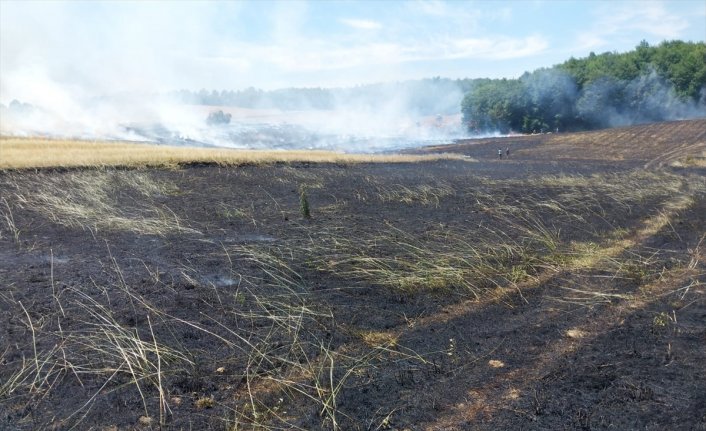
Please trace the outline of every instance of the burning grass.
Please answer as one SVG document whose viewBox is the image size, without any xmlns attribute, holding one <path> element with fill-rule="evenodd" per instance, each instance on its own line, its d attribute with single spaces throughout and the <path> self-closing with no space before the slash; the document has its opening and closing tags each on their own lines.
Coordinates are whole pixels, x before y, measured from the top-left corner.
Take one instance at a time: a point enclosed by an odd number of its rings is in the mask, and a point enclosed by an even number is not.
<svg viewBox="0 0 706 431">
<path fill-rule="evenodd" d="M 42 168 L 97 167 L 172 167 L 182 165 L 203 163 L 227 166 L 249 164 L 267 164 L 281 162 L 342 163 L 411 163 L 445 159 L 454 160 L 468 160 L 470 158 L 454 154 L 426 155 L 390 155 L 348 154 L 329 151 L 272 151 L 179 147 L 127 142 L 107 142 L 37 138 L 22 138 L 0 137 L 0 170 Z"/>
</svg>

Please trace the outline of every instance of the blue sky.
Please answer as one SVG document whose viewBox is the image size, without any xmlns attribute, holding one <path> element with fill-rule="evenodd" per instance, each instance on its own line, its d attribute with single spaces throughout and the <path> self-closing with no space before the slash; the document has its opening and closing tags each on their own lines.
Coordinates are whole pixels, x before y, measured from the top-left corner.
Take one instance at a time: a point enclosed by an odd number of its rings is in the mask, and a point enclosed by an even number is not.
<svg viewBox="0 0 706 431">
<path fill-rule="evenodd" d="M 120 92 L 181 89 L 241 89 L 251 86 L 268 89 L 296 86 L 315 87 L 350 86 L 373 82 L 394 81 L 439 76 L 452 78 L 517 77 L 522 73 L 594 52 L 631 50 L 643 39 L 652 44 L 674 39 L 706 41 L 706 4 L 703 0 L 649 1 L 382 1 L 342 2 L 335 1 L 283 2 L 127 2 L 69 1 L 27 2 L 0 0 L 0 102 L 6 103 L 13 98 L 32 100 L 42 93 L 53 92 L 58 98 L 85 97 Z"/>
</svg>

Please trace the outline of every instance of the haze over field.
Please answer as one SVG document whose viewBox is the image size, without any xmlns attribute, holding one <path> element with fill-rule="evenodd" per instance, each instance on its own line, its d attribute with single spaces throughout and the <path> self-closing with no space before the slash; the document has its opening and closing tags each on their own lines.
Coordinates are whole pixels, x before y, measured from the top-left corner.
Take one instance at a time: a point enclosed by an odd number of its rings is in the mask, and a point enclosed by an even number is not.
<svg viewBox="0 0 706 431">
<path fill-rule="evenodd" d="M 705 41 L 706 37 L 706 8 L 702 1 L 656 2 L 519 2 L 451 2 L 431 1 L 364 3 L 333 2 L 35 2 L 1 1 L 0 10 L 0 134 L 43 135 L 136 140 L 186 144 L 268 148 L 329 148 L 353 151 L 381 150 L 464 137 L 469 133 L 461 124 L 461 101 L 467 89 L 464 78 L 516 78 L 525 72 L 596 52 L 630 50 L 642 39 L 653 45 L 665 40 Z M 255 103 L 226 106 L 203 106 L 204 98 L 185 99 L 182 88 L 204 95 L 254 87 L 268 92 Z M 311 103 L 310 93 L 283 94 L 274 90 L 290 88 L 333 88 L 322 105 Z M 208 113 L 219 110 L 231 115 L 230 124 L 208 125 Z"/>
</svg>

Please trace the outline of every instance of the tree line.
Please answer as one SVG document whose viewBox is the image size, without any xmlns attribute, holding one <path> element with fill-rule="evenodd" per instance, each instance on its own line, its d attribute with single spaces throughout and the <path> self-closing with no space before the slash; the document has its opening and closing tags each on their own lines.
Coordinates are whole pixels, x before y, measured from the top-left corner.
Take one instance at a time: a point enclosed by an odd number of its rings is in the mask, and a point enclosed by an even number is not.
<svg viewBox="0 0 706 431">
<path fill-rule="evenodd" d="M 168 95 L 182 103 L 217 106 L 234 106 L 246 108 L 293 110 L 334 110 L 343 108 L 357 110 L 393 109 L 415 115 L 455 114 L 459 112 L 461 101 L 465 93 L 471 89 L 473 80 L 455 80 L 438 77 L 390 83 L 368 84 L 345 88 L 287 88 L 268 91 L 251 87 L 241 90 L 210 90 L 203 89 L 199 91 L 181 90 L 172 92 Z"/>
<path fill-rule="evenodd" d="M 468 83 L 470 87 L 461 104 L 464 121 L 471 132 L 485 132 L 489 131 L 533 133 L 563 130 L 582 130 L 666 120 L 702 117 L 706 116 L 706 45 L 702 42 L 665 41 L 653 47 L 643 40 L 633 51 L 625 53 L 608 52 L 579 59 L 571 58 L 562 64 L 525 73 L 517 79 L 477 79 Z"/>
<path fill-rule="evenodd" d="M 433 78 L 400 82 L 363 85 L 347 88 L 288 88 L 268 91 L 254 88 L 239 90 L 181 90 L 170 93 L 171 97 L 183 103 L 218 106 L 235 106 L 247 108 L 294 110 L 333 110 L 342 108 L 356 110 L 391 110 L 417 116 L 463 113 L 463 121 L 471 133 L 502 132 L 536 133 L 554 131 L 574 131 L 668 120 L 706 117 L 706 44 L 702 42 L 665 41 L 654 47 L 643 41 L 633 50 L 625 53 L 607 52 L 578 59 L 572 58 L 558 65 L 525 73 L 516 79 L 459 79 Z"/>
</svg>

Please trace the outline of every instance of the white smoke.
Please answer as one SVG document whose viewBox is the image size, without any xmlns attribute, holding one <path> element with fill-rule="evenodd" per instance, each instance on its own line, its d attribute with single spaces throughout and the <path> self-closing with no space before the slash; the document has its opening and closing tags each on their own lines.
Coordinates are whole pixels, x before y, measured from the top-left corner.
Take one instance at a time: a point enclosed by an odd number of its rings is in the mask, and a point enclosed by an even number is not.
<svg viewBox="0 0 706 431">
<path fill-rule="evenodd" d="M 69 137 L 88 139 L 117 139 L 188 145 L 208 145 L 241 148 L 321 148 L 348 151 L 375 151 L 422 144 L 429 140 L 442 141 L 462 137 L 464 133 L 459 114 L 462 89 L 451 80 L 441 85 L 430 80 L 400 84 L 379 85 L 361 88 L 321 90 L 332 94 L 328 109 L 312 109 L 306 99 L 286 101 L 295 109 L 279 109 L 262 103 L 253 107 L 221 106 L 188 103 L 172 94 L 146 94 L 124 93 L 96 97 L 80 96 L 47 79 L 34 76 L 32 91 L 25 100 L 11 102 L 0 118 L 0 133 L 9 135 Z M 209 125 L 206 121 L 209 113 L 218 110 L 231 114 L 233 120 L 227 125 Z M 278 100 L 277 92 L 269 92 L 274 102 Z"/>
<path fill-rule="evenodd" d="M 548 42 L 537 34 L 514 35 L 483 32 L 479 23 L 499 19 L 495 7 L 483 12 L 448 3 L 434 14 L 427 3 L 397 3 L 361 12 L 359 7 L 330 8 L 319 4 L 295 1 L 266 3 L 226 2 L 39 2 L 0 0 L 0 134 L 143 140 L 162 142 L 241 147 L 268 145 L 335 148 L 357 151 L 395 146 L 404 140 L 445 139 L 464 136 L 459 114 L 463 90 L 449 82 L 434 86 L 420 84 L 377 86 L 375 97 L 358 95 L 361 89 L 340 87 L 373 82 L 410 81 L 446 71 L 460 77 L 467 69 L 461 62 L 483 59 L 493 63 L 532 55 L 545 50 Z M 276 106 L 193 106 L 172 95 L 181 89 L 234 90 L 255 86 L 268 90 L 317 85 L 336 87 L 329 107 L 297 105 L 296 112 Z M 233 114 L 230 126 L 210 127 L 204 123 L 210 111 L 221 109 Z M 31 111 L 9 107 L 14 100 L 34 106 Z M 310 25 L 327 9 L 325 25 Z M 397 10 L 387 16 L 378 16 L 381 10 Z M 425 101 L 426 110 L 418 109 Z"/>
<path fill-rule="evenodd" d="M 703 97 L 698 101 L 680 99 L 673 86 L 658 74 L 656 70 L 652 69 L 628 82 L 606 77 L 595 80 L 584 87 L 576 103 L 577 114 L 597 126 L 606 127 L 622 126 L 659 121 L 680 120 L 706 117 L 706 102 Z M 701 91 L 702 95 L 706 93 L 706 85 Z"/>
</svg>

